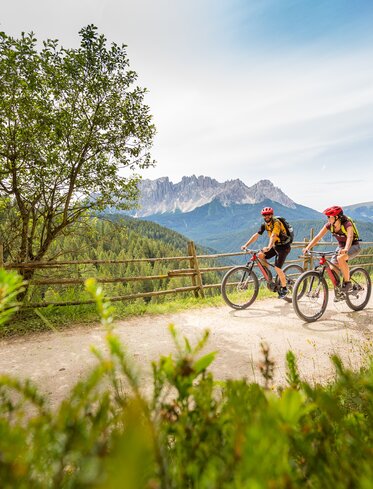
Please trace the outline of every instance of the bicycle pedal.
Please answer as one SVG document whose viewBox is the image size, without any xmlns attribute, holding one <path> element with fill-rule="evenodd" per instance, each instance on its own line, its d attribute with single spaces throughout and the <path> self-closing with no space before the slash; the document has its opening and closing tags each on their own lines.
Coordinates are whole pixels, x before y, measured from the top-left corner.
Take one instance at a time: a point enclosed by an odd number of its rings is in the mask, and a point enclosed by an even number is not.
<svg viewBox="0 0 373 489">
<path fill-rule="evenodd" d="M 338 291 L 340 292 L 335 293 L 334 302 L 338 302 L 343 301 L 346 299 L 346 294 L 342 292 Z"/>
</svg>

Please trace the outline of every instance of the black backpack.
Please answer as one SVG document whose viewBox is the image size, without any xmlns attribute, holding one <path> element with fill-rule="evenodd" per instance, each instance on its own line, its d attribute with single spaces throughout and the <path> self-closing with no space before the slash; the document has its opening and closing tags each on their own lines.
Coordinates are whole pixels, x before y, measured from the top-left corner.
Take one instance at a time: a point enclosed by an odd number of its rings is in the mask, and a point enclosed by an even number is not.
<svg viewBox="0 0 373 489">
<path fill-rule="evenodd" d="M 280 235 L 280 243 L 281 245 L 286 244 L 290 244 L 293 242 L 294 238 L 294 230 L 291 224 L 283 217 L 279 216 L 275 216 L 273 220 L 279 220 L 284 226 L 286 230 L 286 236 Z"/>
</svg>

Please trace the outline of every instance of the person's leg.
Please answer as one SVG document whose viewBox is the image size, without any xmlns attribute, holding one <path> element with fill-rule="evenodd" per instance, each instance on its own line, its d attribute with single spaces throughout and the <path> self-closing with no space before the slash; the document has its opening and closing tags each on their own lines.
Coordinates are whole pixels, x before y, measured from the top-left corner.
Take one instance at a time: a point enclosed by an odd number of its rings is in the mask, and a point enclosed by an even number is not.
<svg viewBox="0 0 373 489">
<path fill-rule="evenodd" d="M 349 267 L 347 263 L 348 259 L 348 255 L 347 253 L 343 255 L 339 255 L 337 258 L 338 266 L 341 272 L 345 283 L 350 281 L 350 278 Z"/>
<path fill-rule="evenodd" d="M 361 249 L 359 244 L 356 244 L 351 246 L 349 250 L 346 254 L 337 256 L 338 265 L 342 273 L 345 285 L 346 284 L 350 284 L 350 272 L 348 262 L 348 260 L 353 258 L 355 257 L 360 253 Z"/>
<path fill-rule="evenodd" d="M 278 275 L 282 288 L 286 288 L 286 277 L 282 269 L 283 266 L 286 258 L 290 251 L 290 246 L 286 246 L 288 247 L 280 248 L 276 248 L 276 250 L 275 269 Z"/>
<path fill-rule="evenodd" d="M 275 266 L 275 269 L 279 278 L 280 282 L 282 287 L 286 287 L 286 279 L 285 275 L 281 269 Z"/>
<path fill-rule="evenodd" d="M 331 268 L 336 272 L 338 276 L 341 272 L 341 271 L 338 264 L 338 253 L 340 249 L 341 248 L 337 247 L 334 254 L 331 258 L 330 260 L 331 264 Z"/>
<path fill-rule="evenodd" d="M 259 255 L 257 255 L 262 264 L 268 268 L 269 268 L 270 265 L 267 260 L 275 256 L 276 254 L 275 250 L 273 248 L 266 252 L 267 253 L 262 252 L 262 251 L 257 254 Z"/>
</svg>

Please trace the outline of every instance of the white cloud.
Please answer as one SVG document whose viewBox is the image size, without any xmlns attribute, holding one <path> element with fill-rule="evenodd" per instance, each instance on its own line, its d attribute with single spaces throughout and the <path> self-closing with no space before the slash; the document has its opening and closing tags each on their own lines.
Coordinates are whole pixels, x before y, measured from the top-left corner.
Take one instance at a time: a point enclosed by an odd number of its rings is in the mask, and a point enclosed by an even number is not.
<svg viewBox="0 0 373 489">
<path fill-rule="evenodd" d="M 146 179 L 167 175 L 175 181 L 184 175 L 205 174 L 220 180 L 240 178 L 250 185 L 260 178 L 269 178 L 294 200 L 319 209 L 328 205 L 329 199 L 346 203 L 373 200 L 371 189 L 367 183 L 352 183 L 348 188 L 348 198 L 344 198 L 343 188 L 330 186 L 326 195 L 324 186 L 318 185 L 318 173 L 326 178 L 336 172 L 345 180 L 356 169 L 364 172 L 367 181 L 372 180 L 373 86 L 372 49 L 371 45 L 335 50 L 317 41 L 306 46 L 295 46 L 291 49 L 271 52 L 254 45 L 233 46 L 234 28 L 239 28 L 241 11 L 232 9 L 240 2 L 201 0 L 178 2 L 170 0 L 87 0 L 58 2 L 54 0 L 13 0 L 1 8 L 0 27 L 10 34 L 18 35 L 21 30 L 34 30 L 39 38 L 51 37 L 60 39 L 63 44 L 77 44 L 77 30 L 89 23 L 95 23 L 109 40 L 127 44 L 131 65 L 139 74 L 139 83 L 150 89 L 147 98 L 158 130 L 153 155 L 158 161 L 157 167 L 145 172 Z"/>
</svg>

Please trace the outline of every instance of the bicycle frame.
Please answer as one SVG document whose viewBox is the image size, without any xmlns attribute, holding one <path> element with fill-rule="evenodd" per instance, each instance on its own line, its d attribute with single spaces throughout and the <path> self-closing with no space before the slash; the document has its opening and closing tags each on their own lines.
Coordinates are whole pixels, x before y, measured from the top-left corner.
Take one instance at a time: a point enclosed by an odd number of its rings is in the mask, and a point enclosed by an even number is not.
<svg viewBox="0 0 373 489">
<path fill-rule="evenodd" d="M 250 306 L 255 300 L 259 292 L 260 286 L 265 284 L 270 291 L 279 293 L 279 298 L 283 299 L 287 302 L 291 302 L 292 299 L 287 294 L 292 291 L 295 282 L 294 276 L 299 276 L 303 271 L 302 267 L 298 265 L 292 264 L 284 268 L 284 272 L 286 279 L 286 289 L 283 290 L 278 275 L 273 278 L 270 267 L 275 268 L 271 263 L 263 264 L 259 258 L 258 255 L 261 250 L 251 250 L 247 249 L 246 252 L 252 255 L 245 265 L 236 266 L 227 271 L 222 280 L 221 289 L 223 298 L 228 305 L 235 309 L 244 309 Z M 258 270 L 253 269 L 256 262 Z M 257 275 L 258 271 L 262 274 L 259 278 Z"/>
<path fill-rule="evenodd" d="M 335 288 L 339 285 L 333 273 L 333 270 L 330 261 L 326 259 L 325 254 L 320 255 L 319 264 L 323 267 L 322 270 L 322 275 L 326 271 L 332 283 Z"/>
<path fill-rule="evenodd" d="M 267 282 L 271 281 L 266 267 L 262 265 L 261 261 L 260 260 L 257 256 L 257 254 L 262 250 L 254 250 L 256 251 L 251 250 L 247 250 L 248 253 L 253 255 L 252 256 L 247 263 L 247 267 L 251 269 L 254 266 L 255 262 L 262 273 L 264 278 Z M 268 265 L 272 266 L 271 264 Z"/>
</svg>

